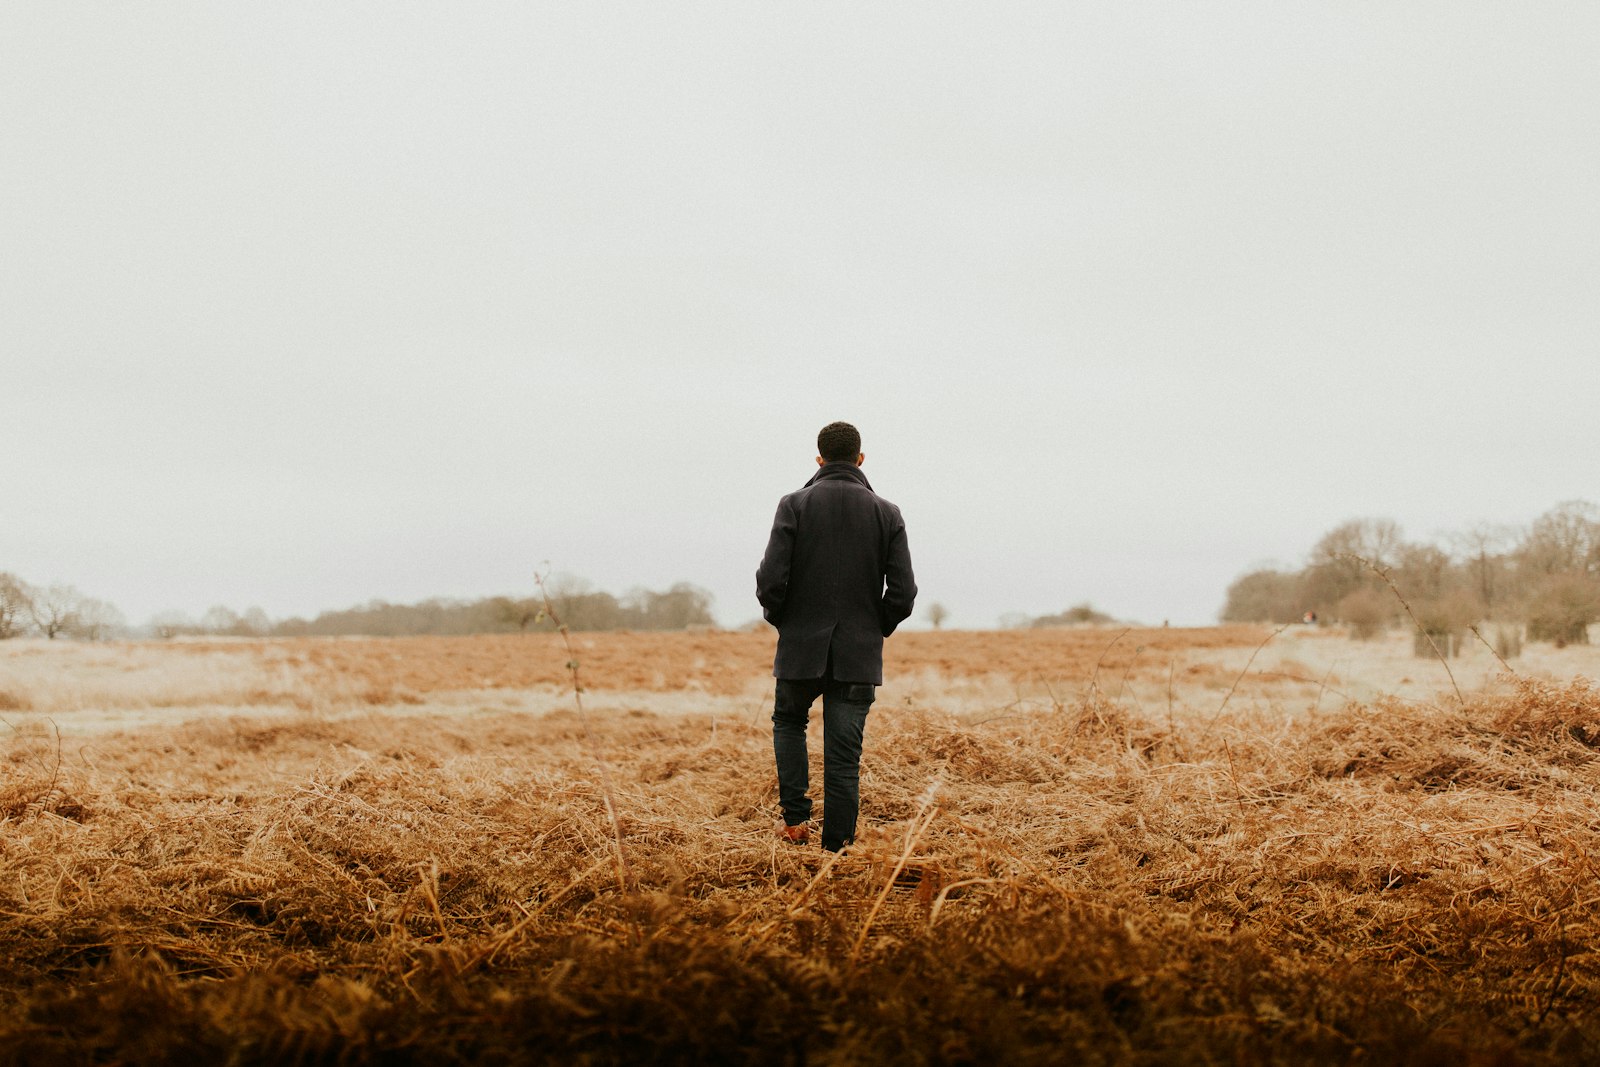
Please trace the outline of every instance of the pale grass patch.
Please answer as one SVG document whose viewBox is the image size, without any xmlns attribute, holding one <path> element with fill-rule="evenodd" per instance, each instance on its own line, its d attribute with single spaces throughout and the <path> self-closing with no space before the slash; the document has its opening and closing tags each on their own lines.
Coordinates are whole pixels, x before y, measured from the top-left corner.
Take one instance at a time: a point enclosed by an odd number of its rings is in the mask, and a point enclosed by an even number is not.
<svg viewBox="0 0 1600 1067">
<path fill-rule="evenodd" d="M 0 643 L 0 691 L 9 710 L 48 714 L 144 711 L 207 706 L 241 708 L 266 705 L 311 706 L 319 696 L 295 663 L 249 651 L 189 650 L 181 646 L 132 643 L 92 644 L 62 641 L 16 640 Z"/>
<path fill-rule="evenodd" d="M 513 712 L 540 715 L 572 708 L 571 687 L 553 684 L 417 692 L 374 671 L 343 672 L 310 663 L 294 643 L 228 641 L 92 644 L 65 641 L 15 640 L 0 643 L 0 716 L 14 728 L 31 734 L 58 728 L 67 736 L 170 725 L 190 720 L 231 715 L 306 715 L 335 719 L 370 714 L 377 708 L 395 716 L 466 715 Z M 606 689 L 584 694 L 587 702 L 598 714 L 708 715 L 756 721 L 770 717 L 771 681 L 756 677 L 738 693 L 710 692 L 692 683 L 679 689 Z"/>
<path fill-rule="evenodd" d="M 539 715 L 572 707 L 572 693 L 565 681 L 527 682 L 556 651 L 539 643 L 486 642 L 498 654 L 478 687 L 455 663 L 475 647 L 466 639 L 409 641 L 227 641 L 97 644 L 35 640 L 0 641 L 0 715 L 15 725 L 48 717 L 69 733 L 139 727 L 223 714 L 294 714 L 342 717 L 381 708 L 405 716 L 515 712 Z M 1155 647 L 1169 636 L 1159 631 L 1133 632 L 1113 645 L 1116 630 L 1067 635 L 1024 633 L 1008 651 L 1000 634 L 940 634 L 939 643 L 906 644 L 878 692 L 878 719 L 893 711 L 950 714 L 970 721 L 1057 709 L 1082 700 L 1091 693 L 1157 719 L 1206 718 L 1228 698 L 1234 707 L 1286 715 L 1314 714 L 1385 696 L 1431 702 L 1449 683 L 1438 662 L 1412 655 L 1410 635 L 1399 631 L 1369 642 L 1351 641 L 1335 631 L 1294 627 L 1266 643 L 1241 676 L 1255 646 L 1235 640 L 1215 642 L 1205 630 L 1174 635 L 1176 648 Z M 735 663 L 710 664 L 701 635 L 681 636 L 688 656 L 671 655 L 672 635 L 591 635 L 578 641 L 585 664 L 585 702 L 600 714 L 709 715 L 763 724 L 771 714 L 772 682 L 759 658 L 748 654 L 740 682 L 727 675 Z M 1600 676 L 1600 646 L 1556 647 L 1531 643 L 1511 665 L 1522 676 L 1545 679 Z M 1505 692 L 1504 670 L 1487 648 L 1472 640 L 1451 665 L 1467 691 Z M 629 671 L 611 663 L 636 645 L 662 665 L 677 663 L 682 677 Z M 969 644 L 994 649 L 998 669 L 983 673 L 957 653 Z M 593 681 L 586 661 L 598 657 L 610 667 Z M 709 665 L 721 672 L 713 686 L 702 680 Z M 1063 655 L 1062 641 L 1082 650 Z"/>
<path fill-rule="evenodd" d="M 1306 707 L 1320 697 L 1320 709 L 1326 710 L 1350 701 L 1368 702 L 1387 696 L 1412 701 L 1431 701 L 1450 689 L 1450 681 L 1438 659 L 1415 656 L 1410 630 L 1396 630 L 1369 641 L 1352 640 L 1340 633 L 1294 627 L 1265 645 L 1240 686 L 1237 698 L 1267 706 Z M 1600 646 L 1570 646 L 1559 649 L 1548 643 L 1529 643 L 1510 666 L 1521 677 L 1550 681 L 1575 678 L 1600 678 Z M 1202 691 L 1223 691 L 1247 661 L 1250 650 L 1232 649 L 1190 649 L 1179 654 L 1179 698 L 1203 707 Z M 1458 656 L 1450 658 L 1451 669 L 1464 692 L 1508 692 L 1505 670 L 1489 648 L 1469 637 Z M 1184 686 L 1183 665 L 1213 670 L 1202 685 Z"/>
</svg>

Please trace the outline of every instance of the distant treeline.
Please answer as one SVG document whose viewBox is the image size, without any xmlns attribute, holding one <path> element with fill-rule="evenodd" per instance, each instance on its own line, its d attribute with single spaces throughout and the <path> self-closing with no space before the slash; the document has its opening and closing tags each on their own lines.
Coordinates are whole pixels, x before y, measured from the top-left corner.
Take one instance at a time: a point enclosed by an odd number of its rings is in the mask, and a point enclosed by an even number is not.
<svg viewBox="0 0 1600 1067">
<path fill-rule="evenodd" d="M 202 633 L 244 636 L 397 636 L 527 632 L 555 629 L 541 596 L 525 597 L 500 596 L 473 600 L 435 598 L 412 604 L 396 604 L 378 600 L 344 610 L 324 612 L 311 619 L 291 618 L 262 627 L 245 616 L 233 616 L 225 609 L 212 609 L 194 629 L 162 626 L 156 636 Z M 549 593 L 550 608 L 571 630 L 677 630 L 714 625 L 710 593 L 689 583 L 677 583 L 664 592 L 637 589 L 619 597 L 571 579 L 552 582 Z"/>
<path fill-rule="evenodd" d="M 274 621 L 258 606 L 240 613 L 224 606 L 214 606 L 197 619 L 180 611 L 156 613 L 143 627 L 129 626 L 115 607 L 64 585 L 36 587 L 9 573 L 0 572 L 0 639 L 30 635 L 96 640 L 123 637 L 229 636 L 234 637 L 456 635 L 554 630 L 542 595 L 519 597 L 500 596 L 471 600 L 437 598 L 407 605 L 376 600 L 348 609 L 321 613 L 312 619 L 294 618 Z M 688 583 L 677 583 L 664 592 L 636 589 L 619 597 L 572 578 L 557 578 L 548 583 L 549 607 L 572 630 L 676 630 L 713 626 L 710 592 Z"/>
<path fill-rule="evenodd" d="M 1527 639 L 1569 643 L 1586 643 L 1588 625 L 1600 619 L 1600 512 L 1587 501 L 1570 501 L 1551 509 L 1524 528 L 1480 524 L 1446 539 L 1444 544 L 1407 541 L 1392 519 L 1365 519 L 1346 522 L 1321 537 L 1300 569 L 1261 568 L 1242 575 L 1229 587 L 1220 618 L 1226 622 L 1293 622 L 1314 614 L 1318 621 L 1344 623 L 1359 637 L 1369 637 L 1415 616 L 1419 630 L 1432 634 L 1461 634 L 1470 626 L 1487 620 L 1525 626 Z"/>
<path fill-rule="evenodd" d="M 63 637 L 97 640 L 113 635 L 124 627 L 124 620 L 115 607 L 107 602 L 90 597 L 70 585 L 35 586 L 8 572 L 0 572 L 0 639 L 36 634 L 52 639 Z"/>
<path fill-rule="evenodd" d="M 1095 608 L 1092 604 L 1085 602 L 1058 613 L 1033 616 L 1018 612 L 1003 614 L 999 620 L 999 628 L 1004 629 L 1017 629 L 1104 625 L 1116 621 L 1113 617 Z"/>
</svg>

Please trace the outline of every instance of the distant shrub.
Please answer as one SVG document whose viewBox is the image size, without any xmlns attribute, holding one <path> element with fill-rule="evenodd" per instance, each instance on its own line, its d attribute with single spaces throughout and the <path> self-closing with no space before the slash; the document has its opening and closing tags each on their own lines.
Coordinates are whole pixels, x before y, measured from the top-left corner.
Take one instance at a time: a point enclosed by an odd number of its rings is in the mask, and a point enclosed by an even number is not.
<svg viewBox="0 0 1600 1067">
<path fill-rule="evenodd" d="M 1413 652 L 1418 656 L 1430 658 L 1437 654 L 1452 656 L 1459 654 L 1468 628 L 1477 622 L 1482 613 L 1481 606 L 1475 597 L 1464 591 L 1456 591 L 1439 596 L 1415 601 L 1410 604 L 1418 626 Z"/>
<path fill-rule="evenodd" d="M 1097 610 L 1086 602 L 1070 608 L 1059 614 L 1040 616 L 1032 620 L 1031 627 L 1038 628 L 1109 623 L 1115 621 L 1113 617 Z"/>
<path fill-rule="evenodd" d="M 1600 581 L 1583 574 L 1557 574 L 1545 581 L 1528 601 L 1526 608 L 1527 638 L 1534 641 L 1551 641 L 1558 645 L 1588 643 L 1588 625 L 1600 617 Z"/>
<path fill-rule="evenodd" d="M 1227 623 L 1288 623 L 1300 620 L 1305 610 L 1301 605 L 1301 579 L 1299 575 L 1265 567 L 1245 574 L 1230 584 L 1220 619 Z"/>
<path fill-rule="evenodd" d="M 1496 627 L 1493 645 L 1495 652 L 1503 659 L 1512 659 L 1521 655 L 1523 643 L 1522 627 L 1511 625 L 1502 625 Z"/>
<path fill-rule="evenodd" d="M 1348 627 L 1353 637 L 1362 641 L 1370 640 L 1387 630 L 1395 609 L 1391 598 L 1373 588 L 1360 588 L 1342 597 L 1335 609 L 1335 616 Z"/>
</svg>

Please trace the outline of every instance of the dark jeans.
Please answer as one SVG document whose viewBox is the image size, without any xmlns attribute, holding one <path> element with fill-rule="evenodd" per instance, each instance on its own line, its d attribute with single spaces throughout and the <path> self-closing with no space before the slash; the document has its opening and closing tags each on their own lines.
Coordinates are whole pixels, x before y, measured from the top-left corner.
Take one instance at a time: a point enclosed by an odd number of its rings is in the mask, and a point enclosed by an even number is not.
<svg viewBox="0 0 1600 1067">
<path fill-rule="evenodd" d="M 777 679 L 773 717 L 774 749 L 779 783 L 779 799 L 787 825 L 803 824 L 810 817 L 812 802 L 807 793 L 809 782 L 807 730 L 811 705 L 820 694 L 823 699 L 824 749 L 824 810 L 821 843 L 824 850 L 837 851 L 854 840 L 859 810 L 859 766 L 866 719 L 875 695 L 874 685 L 840 682 L 827 678 L 797 680 Z"/>
</svg>

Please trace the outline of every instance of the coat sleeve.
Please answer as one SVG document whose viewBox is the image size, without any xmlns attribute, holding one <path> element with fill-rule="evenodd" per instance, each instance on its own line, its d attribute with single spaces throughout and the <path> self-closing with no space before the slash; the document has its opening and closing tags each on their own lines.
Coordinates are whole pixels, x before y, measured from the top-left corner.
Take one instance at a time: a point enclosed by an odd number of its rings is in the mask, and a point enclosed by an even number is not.
<svg viewBox="0 0 1600 1067">
<path fill-rule="evenodd" d="M 780 624 L 787 597 L 796 526 L 796 518 L 792 502 L 787 496 L 780 501 L 774 520 L 767 547 L 756 573 L 756 592 L 766 621 L 775 626 Z"/>
<path fill-rule="evenodd" d="M 899 520 L 891 533 L 885 557 L 884 575 L 885 587 L 880 606 L 881 633 L 886 637 L 890 636 L 901 622 L 911 615 L 917 593 L 904 523 Z"/>
</svg>

